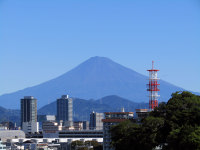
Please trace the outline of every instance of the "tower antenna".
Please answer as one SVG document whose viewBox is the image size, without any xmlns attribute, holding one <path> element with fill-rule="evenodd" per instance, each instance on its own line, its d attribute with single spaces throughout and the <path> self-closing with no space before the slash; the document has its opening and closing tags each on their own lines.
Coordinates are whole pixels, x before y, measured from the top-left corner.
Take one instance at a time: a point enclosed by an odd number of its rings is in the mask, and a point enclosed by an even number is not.
<svg viewBox="0 0 200 150">
<path fill-rule="evenodd" d="M 158 96 L 158 91 L 160 91 L 158 82 L 159 78 L 157 78 L 157 72 L 159 71 L 158 69 L 154 69 L 154 61 L 152 61 L 152 69 L 150 70 L 146 70 L 149 71 L 149 83 L 147 85 L 148 89 L 147 87 L 147 91 L 149 91 L 149 108 L 150 110 L 154 110 L 155 107 L 158 107 L 158 100 L 159 94 Z"/>
<path fill-rule="evenodd" d="M 152 61 L 152 69 L 154 69 L 154 61 Z"/>
</svg>

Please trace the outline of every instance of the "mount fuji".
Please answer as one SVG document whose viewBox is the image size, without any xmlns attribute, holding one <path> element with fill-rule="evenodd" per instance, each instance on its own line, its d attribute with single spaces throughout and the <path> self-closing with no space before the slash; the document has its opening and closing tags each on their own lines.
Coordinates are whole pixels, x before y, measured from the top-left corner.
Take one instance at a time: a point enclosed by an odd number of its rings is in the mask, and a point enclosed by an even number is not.
<svg viewBox="0 0 200 150">
<path fill-rule="evenodd" d="M 96 99 L 110 95 L 117 95 L 125 98 L 130 100 L 134 102 L 148 102 L 146 87 L 148 77 L 128 68 L 125 67 L 107 58 L 103 57 L 92 57 L 68 72 L 56 78 L 43 83 L 36 86 L 30 87 L 13 93 L 1 95 L 0 98 L 1 106 L 11 109 L 20 109 L 20 99 L 26 96 L 34 96 L 38 101 L 38 107 L 40 108 L 45 105 L 49 102 L 52 102 L 61 97 L 61 95 L 68 94 L 72 97 L 76 97 L 86 99 Z M 170 97 L 173 92 L 185 90 L 181 88 L 164 81 L 160 79 L 160 94 L 161 96 L 159 101 L 167 101 Z"/>
</svg>

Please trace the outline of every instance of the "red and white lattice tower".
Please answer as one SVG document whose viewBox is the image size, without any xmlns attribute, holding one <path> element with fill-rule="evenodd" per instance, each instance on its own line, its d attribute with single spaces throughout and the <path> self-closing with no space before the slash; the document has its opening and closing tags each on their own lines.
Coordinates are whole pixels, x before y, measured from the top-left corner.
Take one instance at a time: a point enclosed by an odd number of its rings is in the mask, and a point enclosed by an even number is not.
<svg viewBox="0 0 200 150">
<path fill-rule="evenodd" d="M 158 82 L 159 78 L 157 78 L 157 72 L 160 70 L 154 69 L 154 61 L 152 61 L 152 69 L 150 70 L 146 70 L 149 71 L 149 84 L 147 84 L 148 86 L 147 91 L 149 91 L 149 109 L 152 110 L 156 107 L 158 107 L 158 100 L 159 94 L 158 96 L 158 91 L 160 91 Z"/>
</svg>

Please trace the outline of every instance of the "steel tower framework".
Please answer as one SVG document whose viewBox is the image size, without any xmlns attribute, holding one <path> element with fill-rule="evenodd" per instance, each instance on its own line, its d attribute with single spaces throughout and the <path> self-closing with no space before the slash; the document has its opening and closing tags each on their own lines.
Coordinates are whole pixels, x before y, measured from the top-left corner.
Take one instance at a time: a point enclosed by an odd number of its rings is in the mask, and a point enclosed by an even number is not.
<svg viewBox="0 0 200 150">
<path fill-rule="evenodd" d="M 157 72 L 160 70 L 154 69 L 154 61 L 152 61 L 152 69 L 150 70 L 146 70 L 149 71 L 149 84 L 147 84 L 147 91 L 149 91 L 149 109 L 152 110 L 156 107 L 158 107 L 158 100 L 159 94 L 158 96 L 158 91 L 160 91 L 158 82 L 159 78 L 157 76 Z"/>
</svg>

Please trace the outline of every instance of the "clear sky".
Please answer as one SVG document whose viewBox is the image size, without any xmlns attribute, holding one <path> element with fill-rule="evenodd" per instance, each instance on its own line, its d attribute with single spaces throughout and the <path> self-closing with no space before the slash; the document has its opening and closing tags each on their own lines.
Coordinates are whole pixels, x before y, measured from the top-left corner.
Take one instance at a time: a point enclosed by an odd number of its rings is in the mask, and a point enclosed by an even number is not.
<svg viewBox="0 0 200 150">
<path fill-rule="evenodd" d="M 144 75 L 148 75 L 147 69 L 151 68 L 151 61 L 154 60 L 156 68 L 160 69 L 159 76 L 160 78 L 173 84 L 192 91 L 200 92 L 200 0 L 99 0 L 38 0 L 0 0 L 0 95 L 36 85 L 54 78 L 68 71 L 89 58 L 93 56 L 103 56 L 111 59 Z"/>
</svg>

